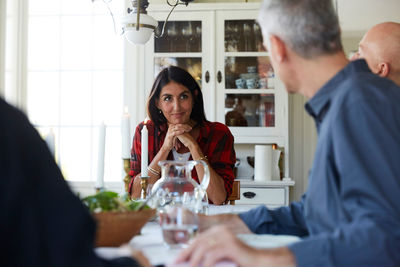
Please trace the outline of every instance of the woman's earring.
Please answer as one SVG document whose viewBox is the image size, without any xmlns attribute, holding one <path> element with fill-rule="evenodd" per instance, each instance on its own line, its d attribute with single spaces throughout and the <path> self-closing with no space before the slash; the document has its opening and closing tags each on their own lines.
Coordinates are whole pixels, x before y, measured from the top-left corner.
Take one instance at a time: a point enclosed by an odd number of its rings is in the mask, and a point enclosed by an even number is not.
<svg viewBox="0 0 400 267">
<path fill-rule="evenodd" d="M 160 109 L 158 110 L 159 114 L 162 114 L 162 111 Z"/>
</svg>

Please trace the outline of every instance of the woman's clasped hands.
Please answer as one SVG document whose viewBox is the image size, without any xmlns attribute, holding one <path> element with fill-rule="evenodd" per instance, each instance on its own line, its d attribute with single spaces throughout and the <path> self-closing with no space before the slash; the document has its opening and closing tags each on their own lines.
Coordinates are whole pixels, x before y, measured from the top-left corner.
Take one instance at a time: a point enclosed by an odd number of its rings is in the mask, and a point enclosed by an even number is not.
<svg viewBox="0 0 400 267">
<path fill-rule="evenodd" d="M 165 138 L 164 145 L 170 150 L 173 148 L 178 151 L 183 146 L 189 148 L 191 144 L 192 144 L 196 141 L 195 140 L 191 134 L 192 129 L 193 129 L 191 125 L 187 124 L 169 124 L 168 126 L 168 130 Z"/>
</svg>

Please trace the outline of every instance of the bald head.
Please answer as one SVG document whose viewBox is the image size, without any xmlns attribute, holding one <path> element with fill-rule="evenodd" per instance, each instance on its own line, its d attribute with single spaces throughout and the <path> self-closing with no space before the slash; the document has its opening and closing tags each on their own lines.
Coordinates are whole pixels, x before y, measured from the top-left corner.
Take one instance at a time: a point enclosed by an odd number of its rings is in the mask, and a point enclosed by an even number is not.
<svg viewBox="0 0 400 267">
<path fill-rule="evenodd" d="M 371 71 L 383 77 L 386 77 L 392 80 L 400 86 L 400 24 L 392 22 L 385 22 L 372 27 L 364 36 L 359 45 L 359 50 L 356 57 L 365 58 Z"/>
</svg>

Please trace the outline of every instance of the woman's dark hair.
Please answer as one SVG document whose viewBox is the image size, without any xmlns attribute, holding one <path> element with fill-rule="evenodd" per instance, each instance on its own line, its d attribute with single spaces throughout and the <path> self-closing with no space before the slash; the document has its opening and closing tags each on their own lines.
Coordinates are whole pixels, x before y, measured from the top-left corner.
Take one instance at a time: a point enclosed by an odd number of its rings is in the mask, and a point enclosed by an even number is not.
<svg viewBox="0 0 400 267">
<path fill-rule="evenodd" d="M 147 111 L 148 115 L 155 125 L 159 126 L 167 122 L 167 121 L 162 112 L 157 108 L 156 103 L 160 96 L 161 91 L 164 86 L 173 81 L 184 86 L 189 89 L 192 96 L 193 102 L 194 102 L 190 118 L 194 120 L 200 124 L 205 121 L 207 121 L 205 116 L 203 98 L 201 90 L 198 84 L 194 78 L 185 70 L 179 67 L 174 66 L 170 66 L 165 68 L 159 73 L 154 82 L 149 96 L 147 102 Z"/>
</svg>

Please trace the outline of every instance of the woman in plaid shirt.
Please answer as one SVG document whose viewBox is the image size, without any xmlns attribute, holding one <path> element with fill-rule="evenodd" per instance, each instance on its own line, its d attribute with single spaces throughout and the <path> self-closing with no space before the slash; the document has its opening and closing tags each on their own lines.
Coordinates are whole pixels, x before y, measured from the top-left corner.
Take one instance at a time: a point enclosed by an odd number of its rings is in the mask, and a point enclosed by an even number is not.
<svg viewBox="0 0 400 267">
<path fill-rule="evenodd" d="M 234 148 L 234 139 L 228 127 L 221 123 L 207 121 L 204 110 L 203 97 L 199 86 L 193 77 L 188 72 L 178 67 L 172 66 L 162 70 L 156 78 L 147 102 L 147 112 L 150 119 L 146 124 L 149 135 L 148 155 L 149 169 L 149 183 L 154 184 L 160 177 L 160 169 L 158 162 L 164 160 L 205 160 L 208 164 L 210 171 L 210 181 L 207 191 L 208 197 L 211 202 L 218 205 L 224 203 L 231 192 L 234 179 L 233 169 L 236 158 Z M 141 188 L 140 184 L 141 152 L 141 131 L 145 122 L 141 122 L 136 128 L 131 155 L 131 168 L 130 175 L 132 179 L 129 189 L 132 197 L 136 198 L 140 197 Z M 203 176 L 203 168 L 197 165 L 191 177 L 200 183 Z"/>
</svg>

